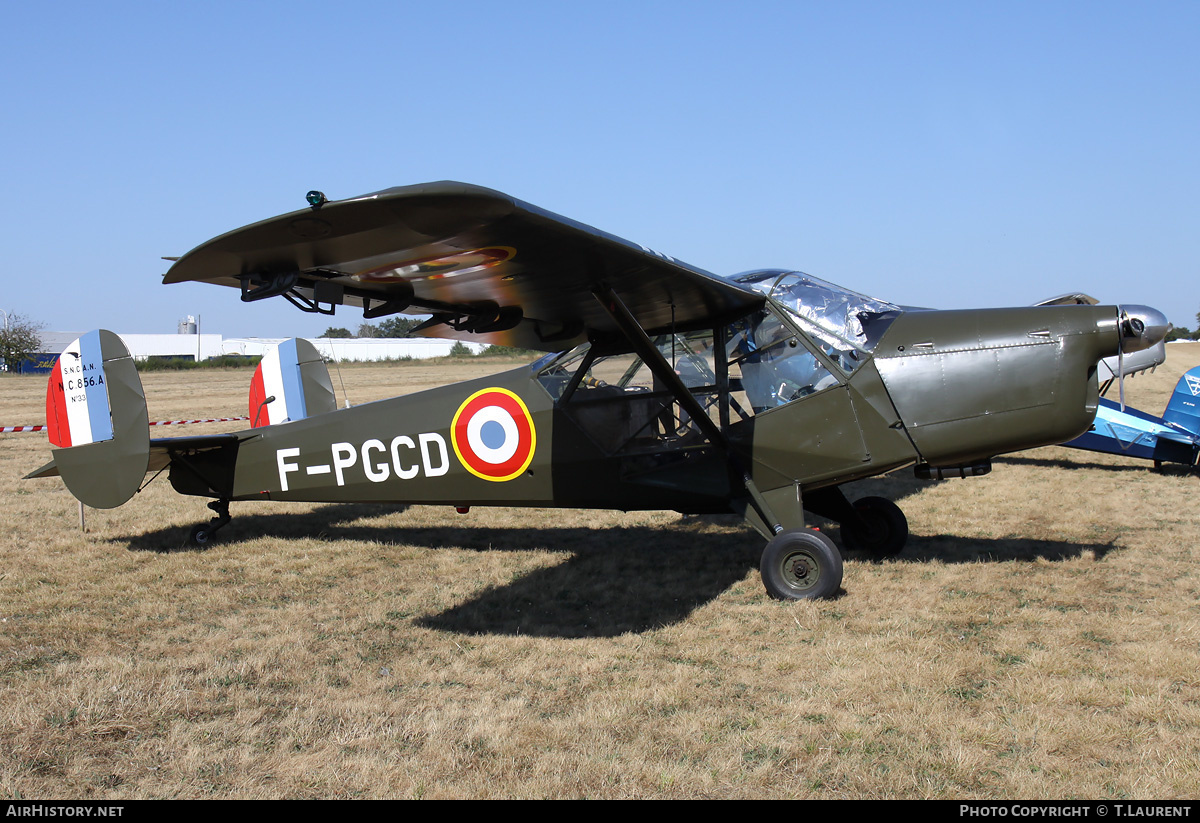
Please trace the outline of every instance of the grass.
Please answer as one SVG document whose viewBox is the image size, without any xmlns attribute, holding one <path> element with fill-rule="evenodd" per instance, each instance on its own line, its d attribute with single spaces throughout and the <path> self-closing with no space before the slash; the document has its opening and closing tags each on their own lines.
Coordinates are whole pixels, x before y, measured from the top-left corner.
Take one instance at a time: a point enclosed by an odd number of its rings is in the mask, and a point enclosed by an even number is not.
<svg viewBox="0 0 1200 823">
<path fill-rule="evenodd" d="M 183 548 L 189 527 L 209 516 L 202 499 L 178 497 L 161 478 L 121 509 L 87 512 L 87 533 L 79 530 L 77 504 L 58 480 L 20 481 L 47 458 L 44 434 L 9 434 L 0 445 L 0 797 L 113 799 L 155 797 L 620 797 L 1191 798 L 1200 794 L 1200 588 L 1196 475 L 1154 473 L 1137 461 L 1052 447 L 1003 458 L 989 477 L 926 484 L 905 472 L 856 484 L 851 497 L 882 493 L 903 505 L 913 534 L 904 556 L 882 564 L 849 555 L 842 598 L 784 605 L 767 599 L 757 575 L 760 539 L 735 519 L 566 510 L 475 509 L 465 518 L 444 507 L 237 503 L 221 541 L 202 552 Z M 245 414 L 246 371 L 143 374 L 152 420 Z M 464 361 L 344 368 L 340 378 L 355 403 L 496 371 L 497 364 Z M 1130 403 L 1158 414 L 1181 372 L 1200 361 L 1200 344 L 1172 344 L 1165 367 L 1127 383 Z M 2 425 L 42 422 L 45 387 L 40 377 L 0 377 Z M 188 426 L 187 434 L 235 429 L 235 423 Z"/>
</svg>

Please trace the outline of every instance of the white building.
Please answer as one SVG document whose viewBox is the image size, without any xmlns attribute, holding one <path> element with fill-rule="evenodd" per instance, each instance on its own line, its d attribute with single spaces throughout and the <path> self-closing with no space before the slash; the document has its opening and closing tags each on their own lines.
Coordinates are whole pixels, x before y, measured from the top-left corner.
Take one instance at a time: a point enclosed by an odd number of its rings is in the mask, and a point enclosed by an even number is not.
<svg viewBox="0 0 1200 823">
<path fill-rule="evenodd" d="M 457 341 L 426 338 L 405 338 L 401 339 L 381 338 L 308 338 L 309 342 L 328 360 L 337 362 L 368 361 L 409 358 L 420 359 L 447 356 Z M 222 353 L 251 356 L 262 356 L 268 348 L 280 344 L 284 339 L 270 338 L 230 338 L 222 343 Z M 488 348 L 486 344 L 467 342 L 463 344 L 475 355 Z"/>
<path fill-rule="evenodd" d="M 170 358 L 189 358 L 196 361 L 222 355 L 222 337 L 218 334 L 118 334 L 133 357 L 140 360 L 153 357 Z M 69 344 L 87 332 L 41 332 L 43 352 L 54 355 L 61 353 Z"/>
<path fill-rule="evenodd" d="M 179 358 L 202 360 L 225 355 L 261 356 L 271 347 L 283 342 L 284 338 L 236 338 L 224 339 L 218 334 L 118 334 L 134 358 L 140 360 L 151 358 Z M 382 338 L 318 338 L 308 340 L 329 360 L 338 362 L 373 361 L 408 358 L 419 359 L 447 356 L 457 341 L 423 338 L 388 339 Z M 51 357 L 50 362 L 83 332 L 42 332 L 43 351 Z M 487 344 L 464 342 L 474 355 L 487 348 Z"/>
</svg>

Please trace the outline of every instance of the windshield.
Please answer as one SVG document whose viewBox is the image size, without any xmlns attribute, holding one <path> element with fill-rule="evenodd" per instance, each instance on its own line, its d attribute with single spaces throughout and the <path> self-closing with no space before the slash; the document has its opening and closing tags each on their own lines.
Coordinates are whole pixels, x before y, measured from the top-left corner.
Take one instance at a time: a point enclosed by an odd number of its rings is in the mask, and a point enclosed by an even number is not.
<svg viewBox="0 0 1200 823">
<path fill-rule="evenodd" d="M 855 292 L 798 271 L 772 269 L 744 273 L 730 278 L 735 282 L 745 285 L 779 302 L 793 315 L 807 321 L 803 325 L 808 330 L 827 333 L 863 351 L 870 351 L 891 321 L 903 310 L 899 306 Z"/>
</svg>

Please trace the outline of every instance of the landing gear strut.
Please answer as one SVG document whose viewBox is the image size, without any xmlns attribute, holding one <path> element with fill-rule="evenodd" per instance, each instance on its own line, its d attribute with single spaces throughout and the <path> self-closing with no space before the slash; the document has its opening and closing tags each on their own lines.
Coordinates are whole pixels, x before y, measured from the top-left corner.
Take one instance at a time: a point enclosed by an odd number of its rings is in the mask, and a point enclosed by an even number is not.
<svg viewBox="0 0 1200 823">
<path fill-rule="evenodd" d="M 843 566 L 840 553 L 831 540 L 820 532 L 809 529 L 794 529 L 780 532 L 765 546 L 760 565 L 760 571 L 765 588 L 771 597 L 782 600 L 799 600 L 832 597 L 839 590 L 843 575 Z"/>
<path fill-rule="evenodd" d="M 196 525 L 191 531 L 189 537 L 189 543 L 196 547 L 206 547 L 214 538 L 216 531 L 231 521 L 231 517 L 229 513 L 229 500 L 220 499 L 208 503 L 208 507 L 218 515 L 206 523 Z"/>
</svg>

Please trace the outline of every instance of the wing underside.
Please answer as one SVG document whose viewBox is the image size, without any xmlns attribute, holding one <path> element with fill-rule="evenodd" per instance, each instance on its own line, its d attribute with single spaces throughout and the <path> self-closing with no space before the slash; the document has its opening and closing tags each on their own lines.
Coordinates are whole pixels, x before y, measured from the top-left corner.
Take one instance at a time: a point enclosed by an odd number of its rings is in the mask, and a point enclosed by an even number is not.
<svg viewBox="0 0 1200 823">
<path fill-rule="evenodd" d="M 489 189 L 447 182 L 391 189 L 283 215 L 219 236 L 181 257 L 164 276 L 164 283 L 199 281 L 239 288 L 246 302 L 280 295 L 307 311 L 333 312 L 338 306 L 360 306 L 368 319 L 401 312 L 432 315 L 420 334 L 558 351 L 589 339 L 596 341 L 620 332 L 595 295 L 611 287 L 647 332 L 706 327 L 744 313 L 764 302 L 760 295 L 679 261 Z"/>
</svg>

